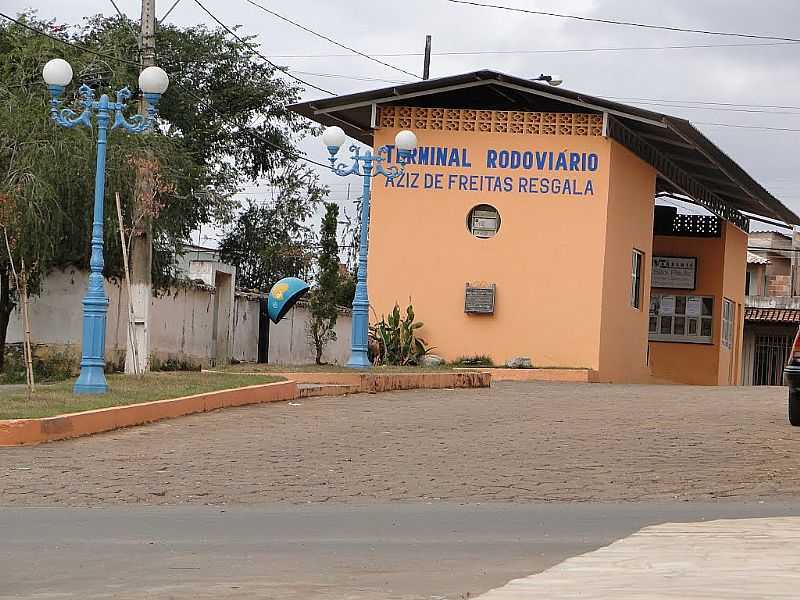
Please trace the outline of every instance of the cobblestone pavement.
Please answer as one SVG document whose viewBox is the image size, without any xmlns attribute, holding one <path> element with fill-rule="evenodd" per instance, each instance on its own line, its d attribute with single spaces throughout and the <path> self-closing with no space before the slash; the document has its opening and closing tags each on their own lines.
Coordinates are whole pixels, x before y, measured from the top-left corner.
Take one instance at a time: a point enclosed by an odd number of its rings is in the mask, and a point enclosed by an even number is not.
<svg viewBox="0 0 800 600">
<path fill-rule="evenodd" d="M 490 389 L 417 391 L 324 398 L 224 410 L 71 441 L 24 448 L 0 448 L 0 505 L 203 504 L 422 501 L 477 502 L 693 500 L 800 496 L 800 431 L 786 424 L 786 388 L 710 388 L 696 387 L 499 383 Z"/>
</svg>

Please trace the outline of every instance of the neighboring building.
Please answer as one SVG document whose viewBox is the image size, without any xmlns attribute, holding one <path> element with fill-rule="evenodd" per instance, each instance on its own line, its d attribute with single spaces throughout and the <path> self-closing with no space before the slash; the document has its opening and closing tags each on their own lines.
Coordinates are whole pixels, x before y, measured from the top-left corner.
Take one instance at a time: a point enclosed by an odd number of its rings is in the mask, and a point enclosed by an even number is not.
<svg viewBox="0 0 800 600">
<path fill-rule="evenodd" d="M 787 362 L 793 341 L 800 325 L 800 279 L 798 275 L 798 255 L 800 251 L 800 234 L 788 235 L 774 231 L 759 231 L 750 233 L 748 246 L 745 317 L 742 380 L 745 385 L 783 385 L 783 369 Z"/>
<path fill-rule="evenodd" d="M 740 382 L 748 219 L 741 211 L 798 224 L 800 219 L 754 181 L 748 174 L 685 120 L 486 70 L 298 104 L 292 109 L 322 124 L 342 126 L 351 137 L 376 148 L 386 145 L 386 162 L 395 163 L 393 138 L 400 129 L 412 129 L 419 144 L 404 176 L 390 183 L 379 177 L 374 180 L 369 236 L 369 293 L 375 316 L 389 311 L 395 303 L 411 302 L 424 326 L 419 333 L 446 359 L 488 354 L 497 364 L 524 355 L 537 367 L 585 368 L 593 381 L 622 382 L 668 381 L 695 384 L 734 384 Z M 678 197 L 706 208 L 713 216 L 684 215 L 654 204 L 660 195 Z"/>
</svg>

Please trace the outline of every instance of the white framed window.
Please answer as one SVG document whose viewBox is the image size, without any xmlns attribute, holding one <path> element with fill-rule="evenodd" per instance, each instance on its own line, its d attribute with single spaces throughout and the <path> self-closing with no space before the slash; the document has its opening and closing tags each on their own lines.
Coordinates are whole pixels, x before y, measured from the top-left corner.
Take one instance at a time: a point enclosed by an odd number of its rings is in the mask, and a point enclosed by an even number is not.
<svg viewBox="0 0 800 600">
<path fill-rule="evenodd" d="M 659 341 L 693 343 L 712 343 L 714 297 L 706 296 L 663 294 L 651 294 L 649 316 L 649 340 L 654 341 Z"/>
<path fill-rule="evenodd" d="M 630 301 L 631 306 L 637 309 L 641 309 L 642 270 L 642 266 L 644 263 L 644 253 L 635 249 L 632 252 L 632 265 L 631 278 Z"/>
<path fill-rule="evenodd" d="M 722 311 L 722 323 L 721 342 L 724 347 L 731 349 L 733 345 L 733 338 L 735 315 L 735 303 L 726 298 L 723 298 Z"/>
</svg>

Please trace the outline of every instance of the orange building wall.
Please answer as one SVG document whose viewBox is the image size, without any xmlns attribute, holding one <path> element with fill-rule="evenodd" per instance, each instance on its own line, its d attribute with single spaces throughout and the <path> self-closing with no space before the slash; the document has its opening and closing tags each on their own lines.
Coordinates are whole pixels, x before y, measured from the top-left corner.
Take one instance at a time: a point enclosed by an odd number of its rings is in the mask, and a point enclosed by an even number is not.
<svg viewBox="0 0 800 600">
<path fill-rule="evenodd" d="M 610 142 L 602 137 L 511 134 L 417 130 L 418 144 L 470 148 L 471 169 L 409 165 L 407 173 L 491 174 L 518 177 L 526 172 L 485 168 L 486 149 L 593 152 L 599 155 L 599 169 L 591 174 L 595 195 L 582 197 L 538 194 L 386 188 L 382 177 L 375 180 L 371 218 L 368 281 L 371 303 L 378 315 L 389 312 L 396 301 L 404 306 L 411 300 L 419 319 L 426 323 L 420 334 L 435 347 L 434 352 L 449 360 L 466 355 L 488 354 L 498 365 L 515 356 L 530 356 L 535 366 L 599 369 L 603 266 L 610 152 Z M 488 281 L 497 284 L 495 315 L 471 315 L 463 313 L 466 282 Z M 467 229 L 467 212 L 480 203 L 492 204 L 501 214 L 501 228 L 492 239 L 476 239 Z M 388 128 L 375 131 L 375 147 L 392 143 L 397 130 Z M 577 181 L 584 182 L 590 174 L 575 173 Z M 533 170 L 527 175 L 543 175 Z"/>
<path fill-rule="evenodd" d="M 723 295 L 734 302 L 736 306 L 733 345 L 732 349 L 721 347 L 719 376 L 718 381 L 719 385 L 736 385 L 741 383 L 741 359 L 744 319 L 746 264 L 748 236 L 745 232 L 726 222 L 725 227 L 725 242 Z M 720 312 L 720 322 L 714 326 L 718 328 L 721 337 L 721 331 L 722 321 Z"/>
<path fill-rule="evenodd" d="M 604 258 L 604 278 L 599 370 L 593 378 L 597 381 L 646 382 L 650 373 L 647 363 L 648 314 L 652 250 L 654 202 L 656 171 L 621 145 L 611 142 L 611 170 Z M 644 252 L 641 291 L 641 308 L 637 309 L 631 306 L 630 298 L 632 266 L 632 254 L 634 249 Z"/>
<path fill-rule="evenodd" d="M 410 165 L 400 186 L 387 186 L 382 176 L 373 182 L 368 278 L 371 304 L 375 312 L 370 319 L 388 313 L 394 305 L 413 303 L 418 318 L 425 323 L 420 335 L 445 359 L 488 354 L 497 365 L 515 356 L 530 357 L 535 367 L 566 367 L 590 369 L 594 381 L 638 382 L 652 379 L 710 385 L 737 380 L 739 351 L 727 352 L 734 358 L 720 357 L 721 294 L 743 305 L 746 235 L 727 223 L 721 239 L 652 237 L 655 170 L 617 143 L 598 136 L 530 135 L 421 129 L 416 131 L 419 145 L 469 149 L 470 168 Z M 692 293 L 714 296 L 714 345 L 648 342 L 647 329 L 652 256 L 657 255 L 698 256 L 698 288 Z M 423 188 L 424 179 L 438 173 L 446 178 L 450 175 L 544 176 L 576 178 L 581 185 L 590 177 L 594 185 L 594 196 L 579 196 Z M 591 173 L 560 173 L 486 168 L 486 153 L 488 149 L 593 152 L 599 156 L 599 169 Z M 466 282 L 495 283 L 497 289 L 494 315 L 464 314 L 464 294 Z M 501 215 L 499 234 L 489 239 L 476 239 L 467 228 L 467 215 L 474 206 L 485 203 L 496 207 Z M 630 307 L 631 252 L 635 248 L 644 252 L 641 311 Z M 378 128 L 375 132 L 375 147 L 393 143 L 396 128 Z M 409 187 L 415 177 L 419 189 Z"/>
<path fill-rule="evenodd" d="M 742 309 L 737 310 L 737 332 L 733 352 L 721 346 L 722 312 L 722 298 L 727 297 L 743 307 L 746 264 L 747 234 L 725 221 L 721 238 L 701 238 L 654 236 L 653 254 L 659 256 L 698 256 L 697 287 L 694 291 L 657 289 L 659 293 L 693 294 L 714 297 L 714 313 L 712 344 L 650 342 L 650 366 L 653 377 L 680 383 L 707 385 L 725 385 L 738 383 L 740 379 L 739 367 L 743 321 Z"/>
</svg>

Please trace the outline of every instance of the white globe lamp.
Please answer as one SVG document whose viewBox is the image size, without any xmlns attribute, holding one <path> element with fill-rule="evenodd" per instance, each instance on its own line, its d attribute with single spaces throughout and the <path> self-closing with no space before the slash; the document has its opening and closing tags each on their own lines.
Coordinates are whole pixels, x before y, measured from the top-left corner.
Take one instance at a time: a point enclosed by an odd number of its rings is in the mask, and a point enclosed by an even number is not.
<svg viewBox="0 0 800 600">
<path fill-rule="evenodd" d="M 73 75 L 73 71 L 71 65 L 66 61 L 59 58 L 50 60 L 46 63 L 42 71 L 42 75 L 45 81 L 48 86 L 58 86 L 62 89 L 71 82 Z"/>
<path fill-rule="evenodd" d="M 143 93 L 148 94 L 156 94 L 161 95 L 167 90 L 169 83 L 169 78 L 166 72 L 158 66 L 150 66 L 141 71 L 139 78 L 139 86 Z"/>
<path fill-rule="evenodd" d="M 417 137 L 411 130 L 401 130 L 395 137 L 395 145 L 399 150 L 409 152 L 413 150 L 417 147 Z"/>
<path fill-rule="evenodd" d="M 323 131 L 322 138 L 323 144 L 328 148 L 329 152 L 333 155 L 337 153 L 339 149 L 345 141 L 346 137 L 344 130 L 337 126 L 330 126 Z"/>
</svg>

